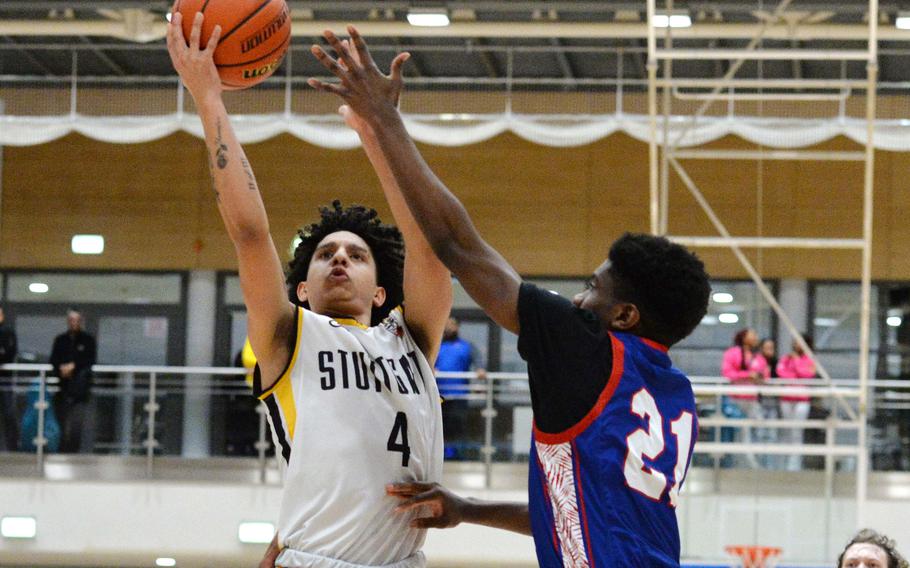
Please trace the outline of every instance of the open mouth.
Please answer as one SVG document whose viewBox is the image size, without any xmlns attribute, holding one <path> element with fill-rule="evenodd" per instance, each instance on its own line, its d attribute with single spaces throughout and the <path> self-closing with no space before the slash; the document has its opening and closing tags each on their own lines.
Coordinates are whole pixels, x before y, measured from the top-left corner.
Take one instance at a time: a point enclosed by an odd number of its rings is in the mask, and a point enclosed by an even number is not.
<svg viewBox="0 0 910 568">
<path fill-rule="evenodd" d="M 349 277 L 346 271 L 343 268 L 337 267 L 331 270 L 331 272 L 329 276 L 329 280 L 335 282 L 340 282 L 349 280 Z"/>
</svg>

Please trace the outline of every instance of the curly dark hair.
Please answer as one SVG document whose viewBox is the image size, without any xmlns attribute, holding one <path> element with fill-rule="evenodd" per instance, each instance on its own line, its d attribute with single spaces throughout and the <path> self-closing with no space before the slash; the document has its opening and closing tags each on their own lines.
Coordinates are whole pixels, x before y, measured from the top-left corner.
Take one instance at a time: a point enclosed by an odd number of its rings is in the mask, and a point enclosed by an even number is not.
<svg viewBox="0 0 910 568">
<path fill-rule="evenodd" d="M 843 559 L 848 549 L 855 544 L 871 544 L 879 547 L 885 552 L 888 558 L 888 568 L 910 568 L 910 564 L 897 550 L 895 541 L 882 534 L 872 529 L 863 529 L 857 533 L 845 547 L 839 556 L 837 562 L 837 567 L 841 568 L 843 564 Z"/>
<path fill-rule="evenodd" d="M 297 288 L 300 282 L 305 281 L 310 263 L 318 245 L 329 234 L 340 231 L 348 231 L 361 237 L 369 247 L 377 268 L 377 284 L 386 290 L 386 300 L 383 305 L 372 310 L 371 325 L 376 325 L 386 318 L 391 311 L 403 302 L 403 280 L 404 246 L 402 235 L 395 226 L 383 224 L 374 209 L 355 204 L 344 208 L 339 200 L 334 200 L 330 207 L 320 207 L 320 221 L 301 228 L 298 232 L 300 242 L 294 252 L 293 259 L 289 262 L 286 282 L 289 298 L 292 303 L 309 308 L 306 302 L 300 302 L 297 296 Z"/>
<path fill-rule="evenodd" d="M 689 250 L 662 237 L 644 234 L 626 233 L 611 246 L 608 258 L 611 262 L 610 272 L 613 277 L 615 299 L 637 305 L 641 318 L 641 334 L 669 346 L 678 342 L 690 334 L 700 322 L 706 313 L 711 289 L 708 275 L 701 260 Z"/>
</svg>

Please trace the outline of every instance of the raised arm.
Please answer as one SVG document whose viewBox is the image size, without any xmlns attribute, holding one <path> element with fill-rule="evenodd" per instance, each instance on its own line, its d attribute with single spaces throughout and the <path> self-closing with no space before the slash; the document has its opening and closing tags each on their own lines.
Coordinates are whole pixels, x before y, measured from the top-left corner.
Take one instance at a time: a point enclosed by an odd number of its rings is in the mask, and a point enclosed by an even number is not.
<svg viewBox="0 0 910 568">
<path fill-rule="evenodd" d="M 403 236 L 406 247 L 403 284 L 406 324 L 432 365 L 438 352 L 445 324 L 451 310 L 452 298 L 451 274 L 434 253 L 408 208 L 395 177 L 380 148 L 373 129 L 346 105 L 342 105 L 339 110 L 348 125 L 358 132 L 365 152 L 374 168 L 396 223 Z M 385 87 L 382 92 L 390 102 L 397 104 L 402 89 L 401 68 L 410 55 L 405 53 L 397 56 L 392 63 L 389 77 L 385 77 Z M 358 51 L 350 51 L 357 65 L 373 67 L 382 77 L 369 54 L 365 53 L 366 59 L 362 60 Z M 343 40 L 342 45 L 349 48 L 349 42 Z"/>
<path fill-rule="evenodd" d="M 312 51 L 326 68 L 341 80 L 341 85 L 333 85 L 311 79 L 310 84 L 315 88 L 339 95 L 374 133 L 378 147 L 410 211 L 435 254 L 456 277 L 475 301 L 499 324 L 509 330 L 517 333 L 519 326 L 517 308 L 520 276 L 497 251 L 484 241 L 476 229 L 462 204 L 431 171 L 406 131 L 396 105 L 383 93 L 387 80 L 374 66 L 359 66 L 351 48 L 343 44 L 329 31 L 324 35 L 338 54 L 341 64 L 315 45 Z M 353 27 L 348 27 L 355 49 L 361 60 L 366 61 L 369 56 L 365 42 Z"/>
<path fill-rule="evenodd" d="M 167 36 L 168 49 L 174 66 L 193 98 L 204 127 L 210 169 L 215 196 L 224 224 L 236 250 L 241 286 L 248 312 L 248 335 L 262 371 L 263 389 L 267 387 L 278 378 L 290 355 L 289 343 L 294 331 L 295 308 L 286 296 L 282 266 L 270 234 L 268 220 L 253 172 L 237 139 L 222 100 L 222 88 L 212 57 L 220 35 L 220 28 L 216 27 L 206 47 L 201 49 L 200 39 L 203 16 L 197 12 L 188 46 L 181 30 L 181 14 L 175 11 Z"/>
<path fill-rule="evenodd" d="M 404 265 L 403 286 L 406 324 L 432 366 L 438 353 L 446 321 L 451 310 L 453 294 L 450 271 L 438 258 L 424 236 L 408 208 L 397 182 L 379 147 L 379 143 L 372 134 L 360 134 L 364 148 L 377 174 L 396 223 L 404 238 L 406 249 Z"/>
</svg>

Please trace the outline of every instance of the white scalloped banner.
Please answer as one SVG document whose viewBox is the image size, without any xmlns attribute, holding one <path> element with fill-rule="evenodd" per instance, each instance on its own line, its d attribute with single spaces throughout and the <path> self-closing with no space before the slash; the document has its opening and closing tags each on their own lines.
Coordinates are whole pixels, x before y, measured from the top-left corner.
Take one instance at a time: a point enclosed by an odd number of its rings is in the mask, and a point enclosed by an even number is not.
<svg viewBox="0 0 910 568">
<path fill-rule="evenodd" d="M 645 143 L 649 138 L 649 117 L 641 115 L 545 115 L 495 114 L 460 116 L 439 115 L 427 116 L 410 115 L 405 117 L 407 128 L 416 141 L 437 146 L 459 146 L 480 143 L 507 131 L 533 143 L 555 147 L 573 147 L 589 144 L 618 132 L 622 132 Z M 101 117 L 76 115 L 52 116 L 0 116 L 0 146 L 26 146 L 47 143 L 74 132 L 96 140 L 111 143 L 138 143 L 156 140 L 180 131 L 199 137 L 204 135 L 197 115 L 174 115 Z M 845 136 L 861 144 L 865 144 L 866 124 L 864 120 L 798 119 L 741 117 L 703 118 L 694 126 L 687 117 L 675 117 L 670 122 L 669 139 L 683 147 L 699 146 L 727 135 L 734 135 L 751 142 L 773 148 L 799 148 L 815 145 L 838 136 Z M 335 116 L 280 115 L 236 115 L 231 119 L 241 143 L 256 143 L 287 133 L 313 145 L 332 149 L 345 150 L 359 146 L 358 137 Z M 910 151 L 910 120 L 883 120 L 876 123 L 874 141 L 876 148 L 891 151 Z M 659 139 L 664 131 L 662 127 L 657 130 Z"/>
</svg>

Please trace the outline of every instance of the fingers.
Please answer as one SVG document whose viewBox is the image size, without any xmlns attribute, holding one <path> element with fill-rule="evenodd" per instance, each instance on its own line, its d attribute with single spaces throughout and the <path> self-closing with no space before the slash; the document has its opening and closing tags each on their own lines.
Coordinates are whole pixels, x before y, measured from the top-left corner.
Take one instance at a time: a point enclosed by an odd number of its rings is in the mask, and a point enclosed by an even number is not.
<svg viewBox="0 0 910 568">
<path fill-rule="evenodd" d="M 362 62 L 359 55 L 356 50 L 351 50 L 351 44 L 349 40 L 345 39 L 346 40 L 342 40 L 342 44 L 351 54 L 354 60 L 355 64 L 362 66 Z M 339 62 L 342 63 L 344 62 Z"/>
<path fill-rule="evenodd" d="M 311 48 L 311 52 L 326 69 L 337 77 L 344 79 L 344 69 L 341 68 L 337 61 L 333 58 L 319 45 L 313 45 Z"/>
<path fill-rule="evenodd" d="M 333 49 L 340 60 L 343 60 L 347 68 L 353 70 L 357 68 L 357 63 L 348 46 L 342 43 L 334 33 L 330 30 L 325 30 L 324 37 L 329 44 Z"/>
<path fill-rule="evenodd" d="M 429 503 L 437 500 L 441 497 L 439 493 L 435 488 L 430 490 L 416 495 L 409 498 L 405 498 L 395 509 L 396 513 L 401 513 L 429 504 L 430 504 L 435 517 L 442 513 L 442 506 Z"/>
<path fill-rule="evenodd" d="M 402 68 L 404 64 L 410 57 L 410 53 L 404 52 L 397 55 L 391 64 L 390 73 L 391 80 L 395 83 L 399 83 L 402 82 Z"/>
<path fill-rule="evenodd" d="M 419 482 L 403 482 L 386 485 L 386 492 L 388 495 L 401 497 L 412 496 L 417 494 L 424 493 L 433 488 L 435 485 L 431 483 Z"/>
<path fill-rule="evenodd" d="M 209 39 L 205 50 L 208 55 L 213 55 L 216 48 L 221 34 L 221 25 L 216 25 Z"/>
<path fill-rule="evenodd" d="M 201 12 L 197 12 L 195 16 L 191 30 L 189 45 L 190 49 L 199 49 L 200 43 L 201 30 L 204 17 Z"/>
<path fill-rule="evenodd" d="M 181 13 L 176 13 L 172 16 L 172 20 L 168 28 L 166 37 L 167 43 L 167 49 L 173 65 L 177 70 L 178 60 L 182 52 L 186 50 L 186 42 L 184 38 L 181 25 L 182 17 Z"/>
<path fill-rule="evenodd" d="M 350 25 L 346 27 L 356 51 L 356 55 L 360 63 L 365 67 L 373 66 L 374 63 L 365 41 L 357 29 L 354 26 Z"/>
<path fill-rule="evenodd" d="M 173 14 L 172 19 L 168 27 L 167 34 L 167 44 L 169 48 L 176 47 L 180 45 L 186 46 L 186 42 L 183 36 L 181 24 L 182 24 L 182 14 L 178 12 Z"/>
<path fill-rule="evenodd" d="M 342 86 L 323 82 L 314 78 L 310 78 L 307 82 L 311 87 L 319 91 L 337 95 L 343 97 L 347 94 L 347 90 Z"/>
</svg>

